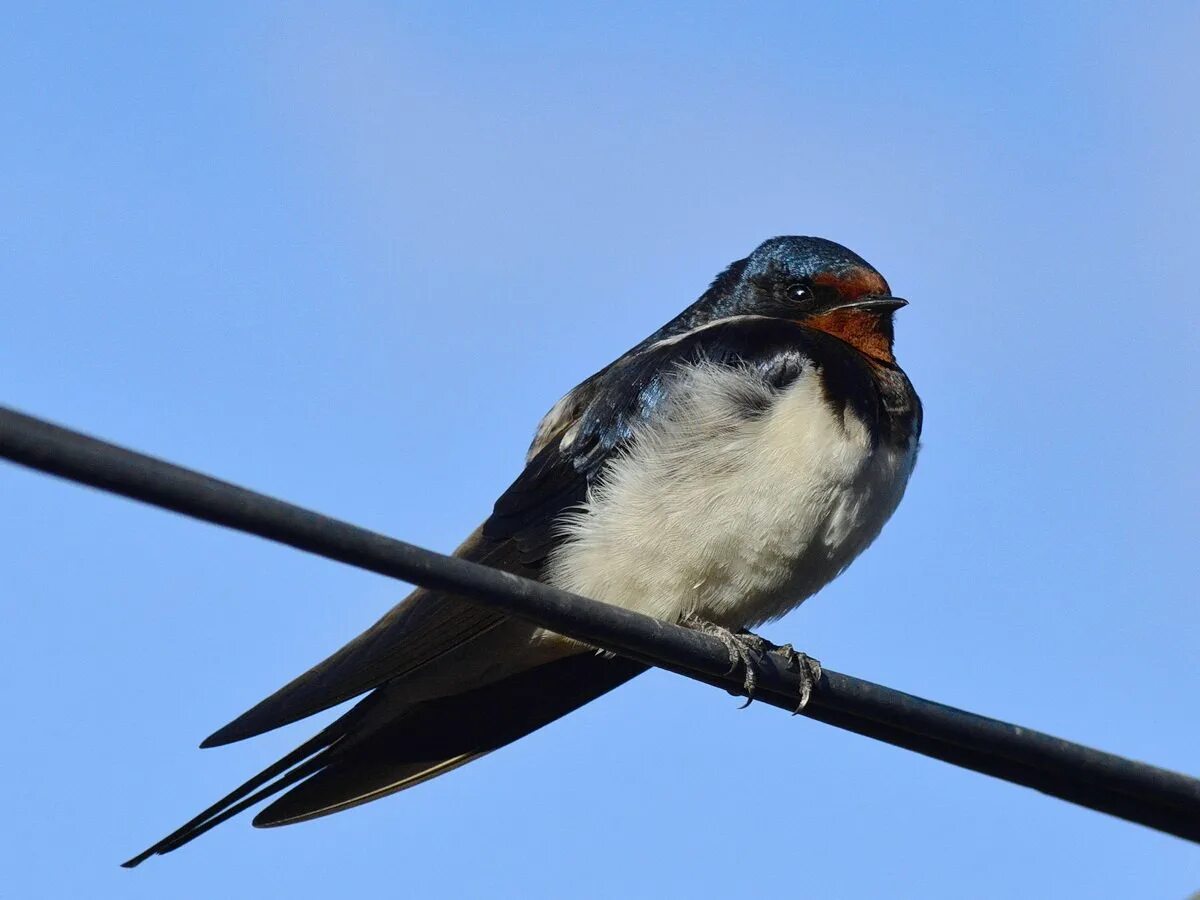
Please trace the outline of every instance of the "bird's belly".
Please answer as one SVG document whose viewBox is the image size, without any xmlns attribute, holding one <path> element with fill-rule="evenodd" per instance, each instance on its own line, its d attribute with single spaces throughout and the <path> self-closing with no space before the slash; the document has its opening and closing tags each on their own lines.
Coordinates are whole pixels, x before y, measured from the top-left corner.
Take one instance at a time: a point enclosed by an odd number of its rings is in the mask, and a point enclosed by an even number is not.
<svg viewBox="0 0 1200 900">
<path fill-rule="evenodd" d="M 564 519 L 566 538 L 548 562 L 547 580 L 564 589 L 673 622 L 690 614 L 730 627 L 753 626 L 788 612 L 839 574 L 877 535 L 902 496 L 915 459 L 915 441 L 901 449 L 872 443 L 866 427 L 851 413 L 831 410 L 816 374 L 806 373 L 784 392 L 759 398 L 765 405 L 758 414 L 747 413 L 747 391 L 768 389 L 746 371 L 714 368 L 692 375 L 696 385 L 671 412 L 634 439 L 629 452 L 612 462 L 582 510 Z"/>
</svg>

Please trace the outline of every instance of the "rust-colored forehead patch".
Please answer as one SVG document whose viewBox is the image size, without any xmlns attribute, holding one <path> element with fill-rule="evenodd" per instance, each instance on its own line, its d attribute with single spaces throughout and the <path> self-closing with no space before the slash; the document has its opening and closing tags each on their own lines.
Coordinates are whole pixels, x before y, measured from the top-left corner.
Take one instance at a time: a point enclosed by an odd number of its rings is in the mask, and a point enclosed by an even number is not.
<svg viewBox="0 0 1200 900">
<path fill-rule="evenodd" d="M 857 266 L 838 272 L 822 272 L 813 277 L 812 281 L 816 284 L 835 288 L 843 298 L 851 299 L 863 296 L 890 294 L 890 290 L 885 280 L 874 270 Z"/>
</svg>

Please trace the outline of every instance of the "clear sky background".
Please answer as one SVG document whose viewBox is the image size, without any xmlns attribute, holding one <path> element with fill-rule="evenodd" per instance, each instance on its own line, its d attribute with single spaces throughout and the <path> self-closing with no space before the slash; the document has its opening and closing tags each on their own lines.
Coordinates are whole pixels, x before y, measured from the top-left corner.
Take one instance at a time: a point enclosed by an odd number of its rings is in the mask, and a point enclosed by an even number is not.
<svg viewBox="0 0 1200 900">
<path fill-rule="evenodd" d="M 924 452 L 906 499 L 879 541 L 834 585 L 764 633 L 812 652 L 831 668 L 1183 771 L 1200 774 L 1197 403 L 1200 206 L 1200 12 L 1194 3 L 1143 4 L 745 4 L 607 5 L 237 4 L 10 4 L 0 42 L 0 379 L 2 402 L 430 547 L 452 549 L 515 474 L 536 419 L 558 396 L 687 305 L 724 265 L 776 233 L 826 235 L 865 255 L 912 304 L 898 316 L 898 354 L 927 404 Z M 1194 845 L 762 706 L 739 712 L 731 696 L 655 672 L 518 744 L 401 796 L 298 827 L 255 832 L 244 817 L 132 873 L 116 866 L 315 730 L 314 721 L 239 746 L 199 752 L 198 740 L 363 629 L 405 593 L 404 585 L 4 465 L 0 467 L 0 669 L 3 898 L 196 898 L 372 896 L 609 897 L 1183 897 L 1200 886 L 1200 851 Z"/>
</svg>

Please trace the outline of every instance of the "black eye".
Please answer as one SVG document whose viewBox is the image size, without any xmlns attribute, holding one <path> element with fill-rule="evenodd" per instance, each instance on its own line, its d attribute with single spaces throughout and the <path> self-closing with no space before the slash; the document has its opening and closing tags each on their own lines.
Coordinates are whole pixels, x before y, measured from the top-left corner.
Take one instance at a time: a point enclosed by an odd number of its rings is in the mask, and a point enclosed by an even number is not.
<svg viewBox="0 0 1200 900">
<path fill-rule="evenodd" d="M 793 302 L 806 302 L 814 298 L 814 294 L 812 290 L 808 285 L 797 283 L 788 286 L 786 292 L 789 299 Z"/>
</svg>

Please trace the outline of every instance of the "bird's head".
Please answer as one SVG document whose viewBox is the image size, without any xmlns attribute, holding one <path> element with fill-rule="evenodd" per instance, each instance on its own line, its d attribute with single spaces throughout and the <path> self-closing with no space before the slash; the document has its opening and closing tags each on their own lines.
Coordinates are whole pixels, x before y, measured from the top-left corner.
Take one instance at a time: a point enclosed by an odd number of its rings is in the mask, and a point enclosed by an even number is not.
<svg viewBox="0 0 1200 900">
<path fill-rule="evenodd" d="M 757 315 L 791 320 L 838 337 L 871 358 L 894 363 L 892 315 L 908 301 L 892 296 L 887 282 L 870 264 L 848 249 L 831 241 L 814 237 L 783 236 L 766 240 L 746 258 L 732 264 L 701 299 L 715 319 L 731 315 Z"/>
</svg>

